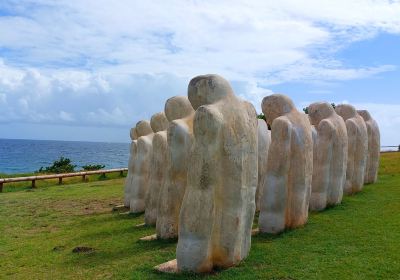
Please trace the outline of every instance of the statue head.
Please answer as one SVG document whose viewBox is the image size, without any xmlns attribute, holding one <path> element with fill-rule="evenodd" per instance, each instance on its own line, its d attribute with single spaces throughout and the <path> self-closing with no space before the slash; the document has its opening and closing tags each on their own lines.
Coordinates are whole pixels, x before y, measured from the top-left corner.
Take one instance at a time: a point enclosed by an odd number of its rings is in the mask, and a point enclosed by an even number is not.
<svg viewBox="0 0 400 280">
<path fill-rule="evenodd" d="M 136 127 L 132 127 L 130 130 L 130 136 L 131 140 L 136 140 L 138 138 L 136 130 Z"/>
<path fill-rule="evenodd" d="M 136 129 L 137 137 L 145 136 L 149 134 L 153 133 L 153 131 L 148 120 L 140 120 L 136 125 Z"/>
<path fill-rule="evenodd" d="M 271 126 L 273 121 L 273 120 L 290 112 L 294 110 L 296 108 L 295 107 L 292 100 L 288 97 L 284 95 L 280 94 L 274 94 L 272 95 L 266 96 L 262 101 L 261 107 L 266 119 L 267 124 Z"/>
<path fill-rule="evenodd" d="M 344 120 L 345 121 L 350 118 L 352 118 L 356 116 L 357 114 L 356 110 L 352 105 L 348 104 L 339 104 L 341 105 L 337 105 L 335 109 L 336 113 L 341 116 Z"/>
<path fill-rule="evenodd" d="M 160 112 L 155 114 L 151 117 L 150 124 L 152 129 L 154 133 L 165 130 L 169 127 L 168 126 L 169 123 L 166 117 L 164 112 Z"/>
<path fill-rule="evenodd" d="M 174 120 L 183 118 L 188 116 L 194 112 L 193 108 L 189 100 L 186 96 L 175 96 L 168 99 L 165 104 L 165 108 L 164 110 L 166 117 L 170 122 Z"/>
<path fill-rule="evenodd" d="M 317 102 L 310 104 L 308 107 L 308 113 L 311 124 L 317 126 L 321 120 L 322 120 L 329 117 L 330 116 L 335 113 L 335 111 L 331 104 L 330 104 L 326 102 Z"/>
<path fill-rule="evenodd" d="M 365 120 L 363 121 L 367 121 L 371 119 L 372 118 L 369 112 L 370 111 L 364 110 L 357 110 L 357 113 Z"/>
<path fill-rule="evenodd" d="M 207 105 L 215 103 L 220 100 L 228 96 L 233 96 L 233 91 L 228 81 L 219 75 L 211 74 L 208 75 L 204 75 L 198 76 L 192 79 L 189 84 L 188 89 L 188 97 L 191 104 L 194 110 L 203 105 Z"/>
</svg>

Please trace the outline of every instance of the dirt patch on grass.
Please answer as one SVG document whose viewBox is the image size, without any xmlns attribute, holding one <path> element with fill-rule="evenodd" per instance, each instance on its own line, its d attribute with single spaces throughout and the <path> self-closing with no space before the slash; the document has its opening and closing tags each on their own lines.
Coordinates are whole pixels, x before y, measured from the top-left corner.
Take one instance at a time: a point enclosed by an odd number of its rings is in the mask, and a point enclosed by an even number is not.
<svg viewBox="0 0 400 280">
<path fill-rule="evenodd" d="M 94 248 L 83 246 L 78 246 L 80 247 L 76 247 L 71 251 L 74 253 L 92 253 L 96 250 Z"/>
<path fill-rule="evenodd" d="M 113 206 L 116 205 L 121 204 L 122 200 L 120 199 L 96 199 L 94 200 L 66 200 L 58 201 L 50 205 L 49 204 L 49 208 L 57 212 L 61 212 L 66 215 L 87 215 L 100 214 L 107 213 L 111 211 Z"/>
</svg>

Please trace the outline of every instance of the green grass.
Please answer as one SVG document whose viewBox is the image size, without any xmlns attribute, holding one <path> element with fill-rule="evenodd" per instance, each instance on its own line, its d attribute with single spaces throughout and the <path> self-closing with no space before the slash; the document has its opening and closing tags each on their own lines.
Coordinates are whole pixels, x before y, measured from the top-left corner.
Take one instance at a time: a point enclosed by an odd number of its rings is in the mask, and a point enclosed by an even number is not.
<svg viewBox="0 0 400 280">
<path fill-rule="evenodd" d="M 55 186 L 46 186 L 28 191 L 24 190 L 0 194 L 0 279 L 185 279 L 190 278 L 209 279 L 400 279 L 400 153 L 383 155 L 381 163 L 382 168 L 378 183 L 366 186 L 362 192 L 354 196 L 346 197 L 341 205 L 317 214 L 311 214 L 309 222 L 305 227 L 284 233 L 278 236 L 258 236 L 253 238 L 250 256 L 238 266 L 208 275 L 168 275 L 156 273 L 152 268 L 156 265 L 175 258 L 175 242 L 140 242 L 137 238 L 154 233 L 154 229 L 149 227 L 137 228 L 133 226 L 143 222 L 143 216 L 123 215 L 111 211 L 112 206 L 122 202 L 123 186 L 123 179 L 119 179 Z M 71 253 L 76 246 L 87 246 L 96 249 L 93 253 Z"/>
</svg>

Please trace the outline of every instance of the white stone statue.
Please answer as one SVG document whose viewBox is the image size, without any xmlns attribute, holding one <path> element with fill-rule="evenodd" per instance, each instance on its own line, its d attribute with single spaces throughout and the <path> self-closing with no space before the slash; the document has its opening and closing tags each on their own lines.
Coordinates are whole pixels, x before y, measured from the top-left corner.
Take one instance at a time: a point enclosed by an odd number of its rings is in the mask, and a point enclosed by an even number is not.
<svg viewBox="0 0 400 280">
<path fill-rule="evenodd" d="M 124 206 L 129 208 L 130 204 L 131 194 L 133 186 L 134 160 L 135 162 L 136 154 L 136 150 L 137 140 L 138 136 L 136 131 L 136 127 L 132 127 L 130 131 L 131 142 L 130 149 L 130 155 L 128 163 L 128 171 L 127 176 L 125 180 L 124 195 Z"/>
<path fill-rule="evenodd" d="M 165 107 L 165 115 L 170 123 L 167 131 L 168 139 L 167 160 L 164 166 L 166 173 L 166 179 L 160 190 L 157 211 L 156 233 L 158 239 L 178 238 L 178 232 L 179 214 L 183 197 L 186 189 L 187 181 L 187 171 L 189 163 L 189 155 L 193 137 L 193 123 L 194 111 L 187 97 L 185 96 L 176 96 L 167 100 Z"/>
<path fill-rule="evenodd" d="M 167 128 L 169 123 L 163 111 L 152 116 L 150 124 L 154 134 L 152 141 L 152 150 L 150 160 L 150 167 L 149 184 L 145 202 L 145 215 L 144 220 L 146 225 L 155 225 L 157 218 L 157 206 L 161 188 L 165 182 L 167 171 L 166 173 L 167 150 Z"/>
<path fill-rule="evenodd" d="M 194 138 L 188 172 L 188 184 L 182 204 L 179 223 L 179 236 L 177 248 L 177 266 L 179 271 L 206 272 L 215 267 L 225 268 L 235 265 L 248 255 L 251 243 L 251 231 L 255 208 L 255 195 L 257 184 L 257 123 L 256 112 L 253 106 L 241 100 L 235 96 L 231 87 L 225 79 L 217 75 L 205 75 L 196 77 L 190 81 L 188 89 L 189 100 L 196 111 L 193 124 Z"/>
<path fill-rule="evenodd" d="M 136 144 L 136 157 L 134 161 L 134 165 L 132 177 L 132 188 L 130 196 L 130 211 L 133 213 L 139 213 L 145 211 L 145 202 L 146 194 L 148 189 L 150 169 L 150 158 L 152 150 L 152 146 L 153 132 L 149 121 L 145 120 L 146 121 L 139 121 L 136 126 L 136 132 L 139 137 L 138 138 Z"/>
<path fill-rule="evenodd" d="M 344 194 L 352 194 L 361 191 L 363 187 L 367 156 L 368 144 L 368 137 L 366 125 L 362 117 L 358 114 L 353 106 L 347 104 L 337 105 L 335 109 L 336 113 L 344 119 L 346 125 L 348 138 L 348 157 L 346 173 L 346 182 L 344 188 Z"/>
<path fill-rule="evenodd" d="M 271 142 L 271 133 L 265 120 L 258 119 L 258 182 L 256 194 L 256 210 L 259 211 L 260 209 L 260 201 L 262 194 L 262 190 L 264 183 L 265 176 L 267 168 L 267 164 L 269 147 Z"/>
<path fill-rule="evenodd" d="M 304 114 L 297 111 L 293 103 L 288 97 L 278 94 L 274 94 L 264 98 L 262 102 L 262 110 L 266 118 L 268 124 L 271 125 L 271 144 L 269 150 L 265 183 L 260 204 L 259 226 L 260 232 L 269 233 L 278 233 L 287 228 L 293 228 L 306 224 L 308 217 L 309 199 L 311 192 L 311 186 L 313 167 L 313 144 L 311 126 L 308 117 Z"/>
<path fill-rule="evenodd" d="M 377 179 L 379 165 L 380 153 L 380 133 L 378 125 L 376 121 L 371 117 L 370 113 L 366 110 L 357 110 L 358 114 L 364 119 L 367 129 L 368 139 L 368 147 L 367 160 L 364 178 L 364 184 L 368 184 L 375 183 Z"/>
<path fill-rule="evenodd" d="M 311 123 L 316 129 L 315 140 L 314 144 L 312 190 L 310 201 L 310 210 L 315 211 L 320 211 L 324 209 L 328 206 L 332 206 L 340 203 L 343 196 L 343 189 L 346 179 L 347 155 L 348 145 L 347 132 L 345 123 L 341 117 L 337 115 L 332 105 L 326 102 L 317 102 L 312 104 L 308 108 L 308 113 Z"/>
</svg>

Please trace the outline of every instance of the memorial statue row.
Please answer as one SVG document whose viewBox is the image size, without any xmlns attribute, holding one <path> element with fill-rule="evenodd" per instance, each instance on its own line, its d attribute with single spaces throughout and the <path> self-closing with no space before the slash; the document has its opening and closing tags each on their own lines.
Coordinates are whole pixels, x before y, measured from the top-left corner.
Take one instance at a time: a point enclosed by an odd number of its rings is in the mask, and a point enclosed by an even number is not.
<svg viewBox="0 0 400 280">
<path fill-rule="evenodd" d="M 251 104 L 236 97 L 229 83 L 219 75 L 203 75 L 191 80 L 188 87 L 188 97 L 176 96 L 166 100 L 165 111 L 153 115 L 150 121 L 140 121 L 131 131 L 132 142 L 125 191 L 124 204 L 134 213 L 145 212 L 145 225 L 155 225 L 156 231 L 154 238 L 163 239 L 179 238 L 176 253 L 177 259 L 158 266 L 160 271 L 180 271 L 207 272 L 215 267 L 224 268 L 235 265 L 247 256 L 250 250 L 253 220 L 256 210 L 259 211 L 259 232 L 274 234 L 303 225 L 307 222 L 309 210 L 318 211 L 340 203 L 344 194 L 353 194 L 362 190 L 363 184 L 376 182 L 379 160 L 380 138 L 378 126 L 367 111 L 356 111 L 352 105 L 339 105 L 334 109 L 331 104 L 324 102 L 313 103 L 308 108 L 308 115 L 298 111 L 291 100 L 284 95 L 276 94 L 265 97 L 262 102 L 262 108 L 266 121 L 256 118 L 256 111 Z"/>
</svg>

